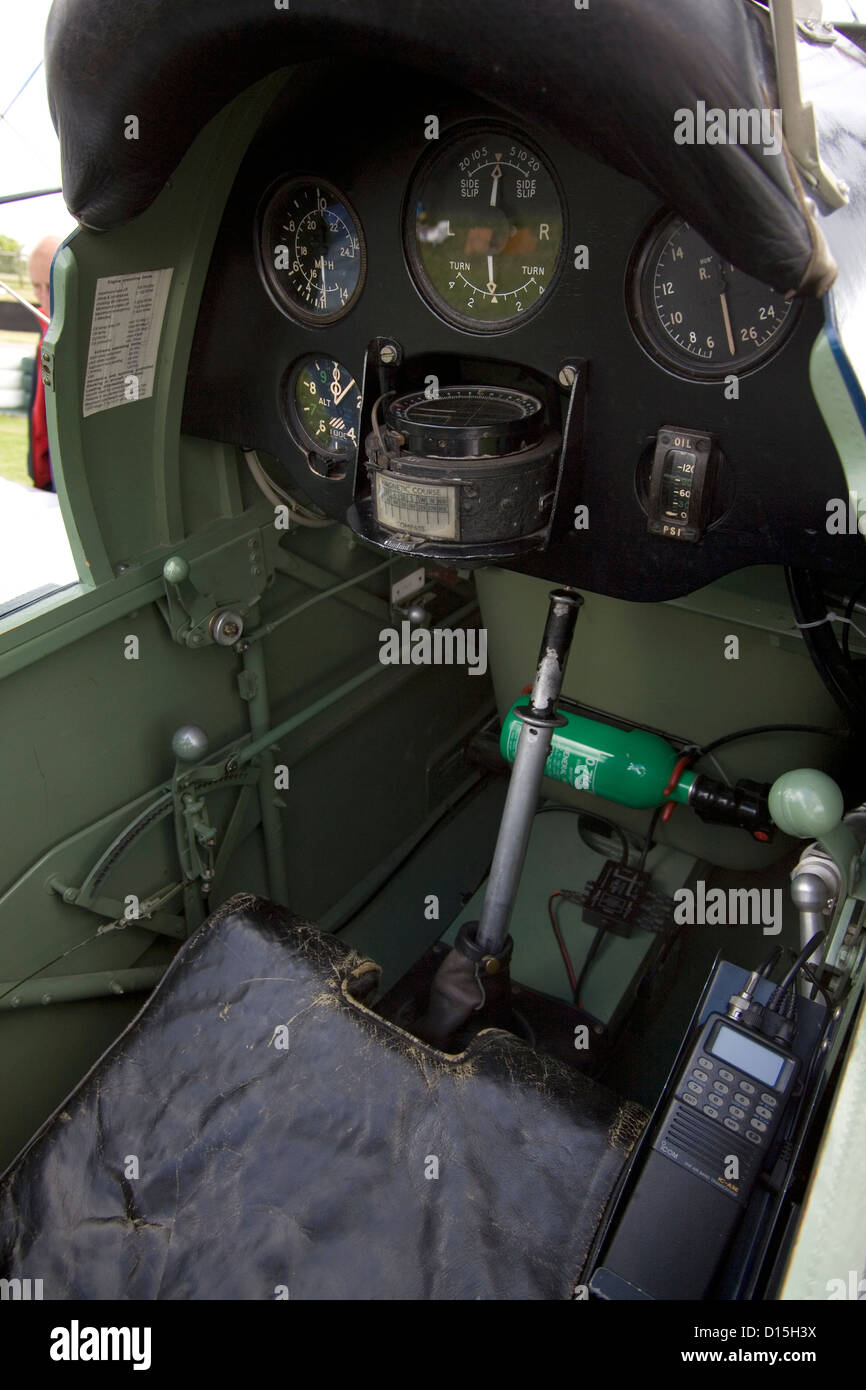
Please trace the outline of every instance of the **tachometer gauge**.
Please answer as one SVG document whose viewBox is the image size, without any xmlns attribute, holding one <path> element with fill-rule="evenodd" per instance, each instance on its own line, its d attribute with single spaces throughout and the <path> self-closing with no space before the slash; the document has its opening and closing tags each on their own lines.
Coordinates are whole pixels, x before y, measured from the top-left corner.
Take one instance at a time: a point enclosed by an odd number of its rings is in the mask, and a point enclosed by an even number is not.
<svg viewBox="0 0 866 1390">
<path fill-rule="evenodd" d="M 754 369 L 779 349 L 795 325 L 800 305 L 753 279 L 719 255 L 694 228 L 678 215 L 666 215 L 653 228 L 638 251 L 629 276 L 629 307 L 633 325 L 643 346 L 657 361 L 680 376 L 716 381 Z"/>
<path fill-rule="evenodd" d="M 476 332 L 495 332 L 510 329 L 538 310 L 549 296 L 561 265 L 564 236 L 564 208 L 553 173 L 539 153 L 513 131 L 492 126 L 460 133 L 424 159 L 411 183 L 405 209 L 404 238 L 408 263 L 419 290 L 435 310 L 456 326 Z"/>
<path fill-rule="evenodd" d="M 357 447 L 362 401 L 361 391 L 351 371 L 332 358 L 308 356 L 297 363 L 289 374 L 286 392 L 286 405 L 290 426 L 304 452 L 314 451 L 329 463 L 353 457 Z"/>
<path fill-rule="evenodd" d="M 345 196 L 324 180 L 300 178 L 281 183 L 267 195 L 258 220 L 258 258 L 264 283 L 280 309 L 310 325 L 325 325 L 340 319 L 351 309 L 362 289 L 366 263 L 365 246 L 360 222 Z"/>
</svg>

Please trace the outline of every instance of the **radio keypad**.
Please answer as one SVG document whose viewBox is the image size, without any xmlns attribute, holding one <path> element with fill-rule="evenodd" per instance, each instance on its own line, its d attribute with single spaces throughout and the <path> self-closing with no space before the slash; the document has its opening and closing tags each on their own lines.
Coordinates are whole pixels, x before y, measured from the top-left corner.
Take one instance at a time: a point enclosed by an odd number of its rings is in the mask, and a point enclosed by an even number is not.
<svg viewBox="0 0 866 1390">
<path fill-rule="evenodd" d="M 770 1087 L 771 1064 L 767 1061 L 764 1081 L 744 1069 L 759 1053 L 746 1047 L 737 1048 L 729 1033 L 744 1035 L 745 1030 L 721 1015 L 712 1015 L 706 1020 L 699 1040 L 678 1075 L 672 1100 L 652 1146 L 654 1150 L 719 1189 L 719 1185 L 741 1205 L 745 1204 L 762 1167 L 766 1163 L 798 1062 L 792 1052 L 766 1044 L 763 1050 L 780 1058 L 776 1072 L 778 1090 Z M 727 1180 L 727 1158 L 735 1152 L 742 1162 L 739 1183 Z M 723 1066 L 721 1056 L 713 1056 L 717 1037 L 719 1052 L 726 1047 L 728 1057 L 739 1057 Z M 761 1071 L 766 1066 L 763 1058 L 753 1064 Z"/>
<path fill-rule="evenodd" d="M 718 1080 L 710 1074 L 716 1071 L 715 1062 L 704 1056 L 699 1056 L 679 1097 L 680 1101 L 694 1108 L 700 1107 L 703 1113 L 712 1119 L 719 1119 L 730 1132 L 741 1133 L 754 1145 L 763 1145 L 768 1126 L 774 1118 L 773 1112 L 778 1104 L 778 1098 L 768 1092 L 761 1092 L 759 1105 L 750 1098 L 758 1094 L 755 1084 L 723 1067 L 717 1069 Z M 706 1103 L 702 1104 L 707 1090 Z"/>
</svg>

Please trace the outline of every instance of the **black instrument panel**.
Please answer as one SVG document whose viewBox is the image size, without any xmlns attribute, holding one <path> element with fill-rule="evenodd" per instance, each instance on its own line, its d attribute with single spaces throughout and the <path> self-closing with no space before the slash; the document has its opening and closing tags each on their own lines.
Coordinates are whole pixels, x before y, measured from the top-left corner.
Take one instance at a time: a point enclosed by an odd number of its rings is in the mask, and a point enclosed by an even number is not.
<svg viewBox="0 0 866 1390">
<path fill-rule="evenodd" d="M 788 301 L 728 266 L 653 193 L 538 126 L 530 114 L 508 112 L 404 70 L 382 85 L 344 65 L 320 63 L 297 69 L 253 143 L 237 176 L 213 254 L 192 350 L 184 411 L 185 432 L 257 448 L 273 457 L 276 480 L 342 521 L 352 502 L 360 391 L 367 348 L 374 340 L 392 339 L 423 383 L 425 358 L 487 358 L 498 385 L 529 370 L 558 392 L 564 363 L 589 363 L 584 438 L 567 462 L 567 500 L 586 509 L 580 529 L 560 523 L 547 550 L 523 556 L 511 567 L 621 598 L 654 601 L 686 594 L 739 567 L 784 562 L 852 577 L 862 574 L 861 539 L 826 533 L 827 503 L 847 491 L 842 469 L 808 386 L 809 352 L 824 320 L 821 303 Z M 692 543 L 650 529 L 648 479 L 660 430 L 671 427 L 715 440 L 717 490 L 704 532 Z M 307 234 L 290 245 L 291 225 Z M 282 270 L 270 268 L 285 246 Z"/>
</svg>

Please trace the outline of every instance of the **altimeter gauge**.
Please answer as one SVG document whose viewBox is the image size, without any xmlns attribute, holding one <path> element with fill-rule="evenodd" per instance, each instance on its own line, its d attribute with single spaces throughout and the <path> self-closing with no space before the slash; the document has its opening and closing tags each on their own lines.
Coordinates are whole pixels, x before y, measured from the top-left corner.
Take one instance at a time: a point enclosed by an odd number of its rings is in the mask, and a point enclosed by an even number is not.
<svg viewBox="0 0 866 1390">
<path fill-rule="evenodd" d="M 286 411 L 291 431 L 304 452 L 320 455 L 326 463 L 331 464 L 353 458 L 357 450 L 362 401 L 361 390 L 352 372 L 334 359 L 322 355 L 303 357 L 291 370 L 286 385 Z"/>
</svg>

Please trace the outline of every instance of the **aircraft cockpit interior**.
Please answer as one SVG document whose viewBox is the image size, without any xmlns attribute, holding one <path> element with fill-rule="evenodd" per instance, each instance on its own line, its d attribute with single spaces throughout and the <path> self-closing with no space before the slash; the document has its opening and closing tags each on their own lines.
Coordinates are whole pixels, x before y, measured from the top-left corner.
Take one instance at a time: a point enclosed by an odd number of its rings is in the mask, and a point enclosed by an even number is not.
<svg viewBox="0 0 866 1390">
<path fill-rule="evenodd" d="M 55 0 L 45 36 L 46 83 L 74 230 L 53 257 L 50 320 L 39 350 L 54 478 L 79 580 L 0 615 L 4 796 L 0 963 L 0 1274 L 49 1300 L 515 1300 L 737 1304 L 864 1297 L 866 1201 L 858 1168 L 866 1139 L 866 25 L 801 0 L 543 0 L 390 5 L 381 0 L 214 0 L 208 5 Z"/>
</svg>

